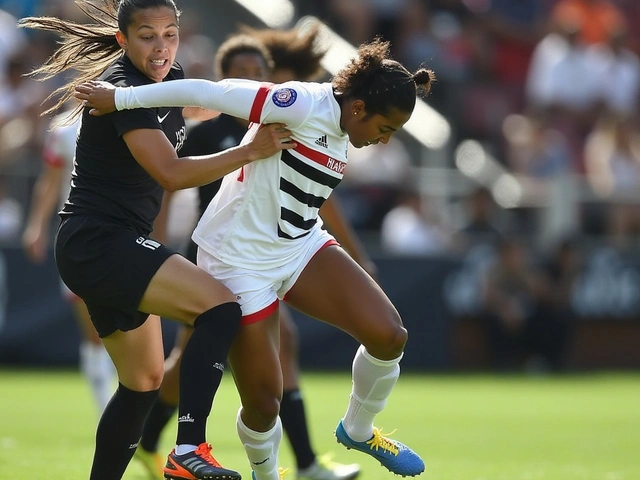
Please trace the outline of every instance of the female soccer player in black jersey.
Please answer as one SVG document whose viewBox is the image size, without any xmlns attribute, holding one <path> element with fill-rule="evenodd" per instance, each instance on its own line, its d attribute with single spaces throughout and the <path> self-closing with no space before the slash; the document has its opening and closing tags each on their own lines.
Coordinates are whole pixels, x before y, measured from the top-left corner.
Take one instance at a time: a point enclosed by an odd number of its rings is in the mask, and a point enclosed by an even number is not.
<svg viewBox="0 0 640 480">
<path fill-rule="evenodd" d="M 183 480 L 210 479 L 240 479 L 238 472 L 224 468 L 211 456 L 211 446 L 205 442 L 206 421 L 225 366 L 227 355 L 241 320 L 241 310 L 232 292 L 183 257 L 149 237 L 164 192 L 209 183 L 242 166 L 295 145 L 286 141 L 291 134 L 280 125 L 265 126 L 249 144 L 218 154 L 201 157 L 177 158 L 185 136 L 185 122 L 180 108 L 148 108 L 100 117 L 89 116 L 85 108 L 77 141 L 76 156 L 69 197 L 60 213 L 62 220 L 55 241 L 55 257 L 63 282 L 85 301 L 94 324 L 118 372 L 119 386 L 99 422 L 90 480 L 120 480 L 136 448 L 144 420 L 156 398 L 163 374 L 164 355 L 160 323 L 152 313 L 194 326 L 194 332 L 185 349 L 182 364 L 177 445 L 168 458 L 164 476 Z M 76 70 L 78 81 L 99 78 L 116 86 L 144 85 L 184 78 L 180 66 L 174 62 L 179 43 L 178 10 L 172 0 L 80 0 L 77 4 L 95 21 L 95 25 L 81 25 L 50 17 L 22 19 L 21 26 L 58 32 L 64 41 L 52 57 L 34 73 L 47 78 L 69 69 Z M 74 82 L 53 93 L 63 93 L 57 107 L 73 94 Z"/>
</svg>

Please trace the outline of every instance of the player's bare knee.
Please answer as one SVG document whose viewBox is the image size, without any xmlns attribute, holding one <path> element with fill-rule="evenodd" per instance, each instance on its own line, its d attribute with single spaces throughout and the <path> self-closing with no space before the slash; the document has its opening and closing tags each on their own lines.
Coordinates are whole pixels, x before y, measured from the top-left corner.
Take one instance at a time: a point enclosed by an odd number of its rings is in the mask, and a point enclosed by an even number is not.
<svg viewBox="0 0 640 480">
<path fill-rule="evenodd" d="M 275 396 L 262 395 L 259 399 L 255 399 L 250 405 L 244 405 L 243 408 L 248 422 L 246 422 L 249 427 L 257 431 L 266 431 L 272 428 L 279 413 L 280 405 L 279 399 Z"/>
<path fill-rule="evenodd" d="M 162 365 L 161 368 L 153 370 L 148 373 L 146 381 L 148 382 L 150 387 L 149 390 L 154 390 L 159 389 L 162 383 L 164 374 L 164 369 Z"/>
<path fill-rule="evenodd" d="M 363 344 L 371 355 L 382 360 L 390 360 L 399 357 L 402 353 L 408 337 L 407 331 L 402 325 L 395 323 L 389 323 L 386 328 L 377 330 L 377 335 Z"/>
<path fill-rule="evenodd" d="M 121 383 L 131 390 L 143 392 L 148 391 L 158 390 L 162 384 L 163 374 L 163 368 L 149 369 L 136 375 L 135 378 L 127 379 L 121 379 Z"/>
</svg>

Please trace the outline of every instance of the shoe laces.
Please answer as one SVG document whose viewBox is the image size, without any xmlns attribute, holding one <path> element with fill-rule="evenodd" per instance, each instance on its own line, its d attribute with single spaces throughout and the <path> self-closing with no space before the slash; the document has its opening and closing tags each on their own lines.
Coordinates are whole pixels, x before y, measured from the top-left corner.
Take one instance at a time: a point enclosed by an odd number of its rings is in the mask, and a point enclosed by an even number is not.
<svg viewBox="0 0 640 480">
<path fill-rule="evenodd" d="M 382 430 L 374 427 L 373 430 L 373 436 L 370 440 L 366 442 L 370 447 L 370 449 L 378 451 L 380 449 L 387 451 L 396 456 L 399 454 L 399 450 L 397 444 L 391 440 L 383 436 Z M 395 431 L 385 434 L 388 435 L 392 435 Z"/>
<path fill-rule="evenodd" d="M 212 445 L 208 443 L 201 443 L 198 447 L 194 453 L 208 463 L 218 468 L 223 468 L 220 464 L 211 454 L 212 449 Z"/>
<path fill-rule="evenodd" d="M 279 480 L 283 480 L 286 475 L 290 472 L 290 468 L 280 467 L 278 468 Z"/>
</svg>

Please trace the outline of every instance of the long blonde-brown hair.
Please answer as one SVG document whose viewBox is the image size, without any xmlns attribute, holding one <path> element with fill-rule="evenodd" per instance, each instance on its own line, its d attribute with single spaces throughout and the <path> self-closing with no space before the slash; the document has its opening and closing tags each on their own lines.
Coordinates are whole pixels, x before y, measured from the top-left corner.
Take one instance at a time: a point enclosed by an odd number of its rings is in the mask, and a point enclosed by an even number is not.
<svg viewBox="0 0 640 480">
<path fill-rule="evenodd" d="M 44 102 L 57 98 L 53 106 L 45 110 L 42 115 L 50 114 L 58 110 L 74 93 L 75 85 L 98 78 L 123 52 L 114 35 L 119 30 L 126 35 L 128 26 L 133 22 L 133 16 L 137 11 L 149 8 L 169 7 L 173 9 L 178 20 L 180 13 L 173 0 L 75 0 L 76 5 L 89 17 L 91 23 L 81 24 L 54 17 L 27 17 L 18 21 L 19 27 L 52 32 L 60 36 L 59 46 L 43 64 L 29 73 L 38 80 L 44 81 L 71 69 L 75 74 L 70 81 L 53 91 Z M 70 121 L 76 117 L 83 107 L 79 106 L 70 116 Z"/>
</svg>

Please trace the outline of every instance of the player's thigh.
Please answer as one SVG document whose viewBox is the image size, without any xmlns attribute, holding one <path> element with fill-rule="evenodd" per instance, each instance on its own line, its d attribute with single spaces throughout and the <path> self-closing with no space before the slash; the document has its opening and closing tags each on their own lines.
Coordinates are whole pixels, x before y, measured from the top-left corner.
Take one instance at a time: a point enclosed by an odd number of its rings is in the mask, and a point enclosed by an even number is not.
<svg viewBox="0 0 640 480">
<path fill-rule="evenodd" d="M 307 264 L 291 289 L 287 292 L 286 301 L 297 310 L 311 317 L 316 318 L 342 329 L 368 348 L 381 349 L 379 359 L 392 353 L 400 343 L 403 347 L 406 337 L 406 332 L 402 326 L 401 318 L 391 301 L 375 281 L 339 246 L 329 246 L 317 252 Z"/>
<path fill-rule="evenodd" d="M 149 391 L 159 388 L 163 376 L 164 364 L 164 351 L 160 318 L 151 314 L 148 319 L 138 328 L 127 331 L 116 331 L 102 340 L 113 362 L 118 373 L 119 380 L 125 387 L 137 391 Z"/>
<path fill-rule="evenodd" d="M 150 281 L 142 297 L 139 307 L 140 311 L 156 313 L 162 317 L 181 321 L 191 325 L 200 314 L 214 307 L 227 302 L 235 302 L 235 298 L 229 290 L 203 270 L 180 255 L 173 255 L 162 264 Z"/>
<path fill-rule="evenodd" d="M 246 424 L 251 428 L 264 431 L 272 426 L 279 411 L 279 404 L 282 393 L 282 378 L 278 354 L 279 350 L 279 341 L 278 312 L 276 311 L 264 320 L 246 325 L 242 325 L 229 353 L 229 361 L 240 397 L 244 408 L 243 418 Z"/>
<path fill-rule="evenodd" d="M 298 344 L 298 330 L 289 307 L 284 303 L 280 303 L 279 307 L 280 315 L 279 319 L 280 321 L 280 347 L 281 355 L 290 356 L 297 356 Z"/>
<path fill-rule="evenodd" d="M 283 378 L 283 387 L 284 391 L 291 390 L 298 387 L 299 368 L 298 365 L 298 330 L 295 324 L 290 310 L 285 304 L 281 302 L 279 307 L 280 311 L 280 351 L 279 355 Z"/>
<path fill-rule="evenodd" d="M 100 344 L 101 341 L 95 328 L 91 320 L 91 317 L 84 301 L 75 295 L 70 301 L 72 304 L 73 309 L 75 313 L 75 317 L 84 341 L 89 341 L 95 344 Z"/>
</svg>

